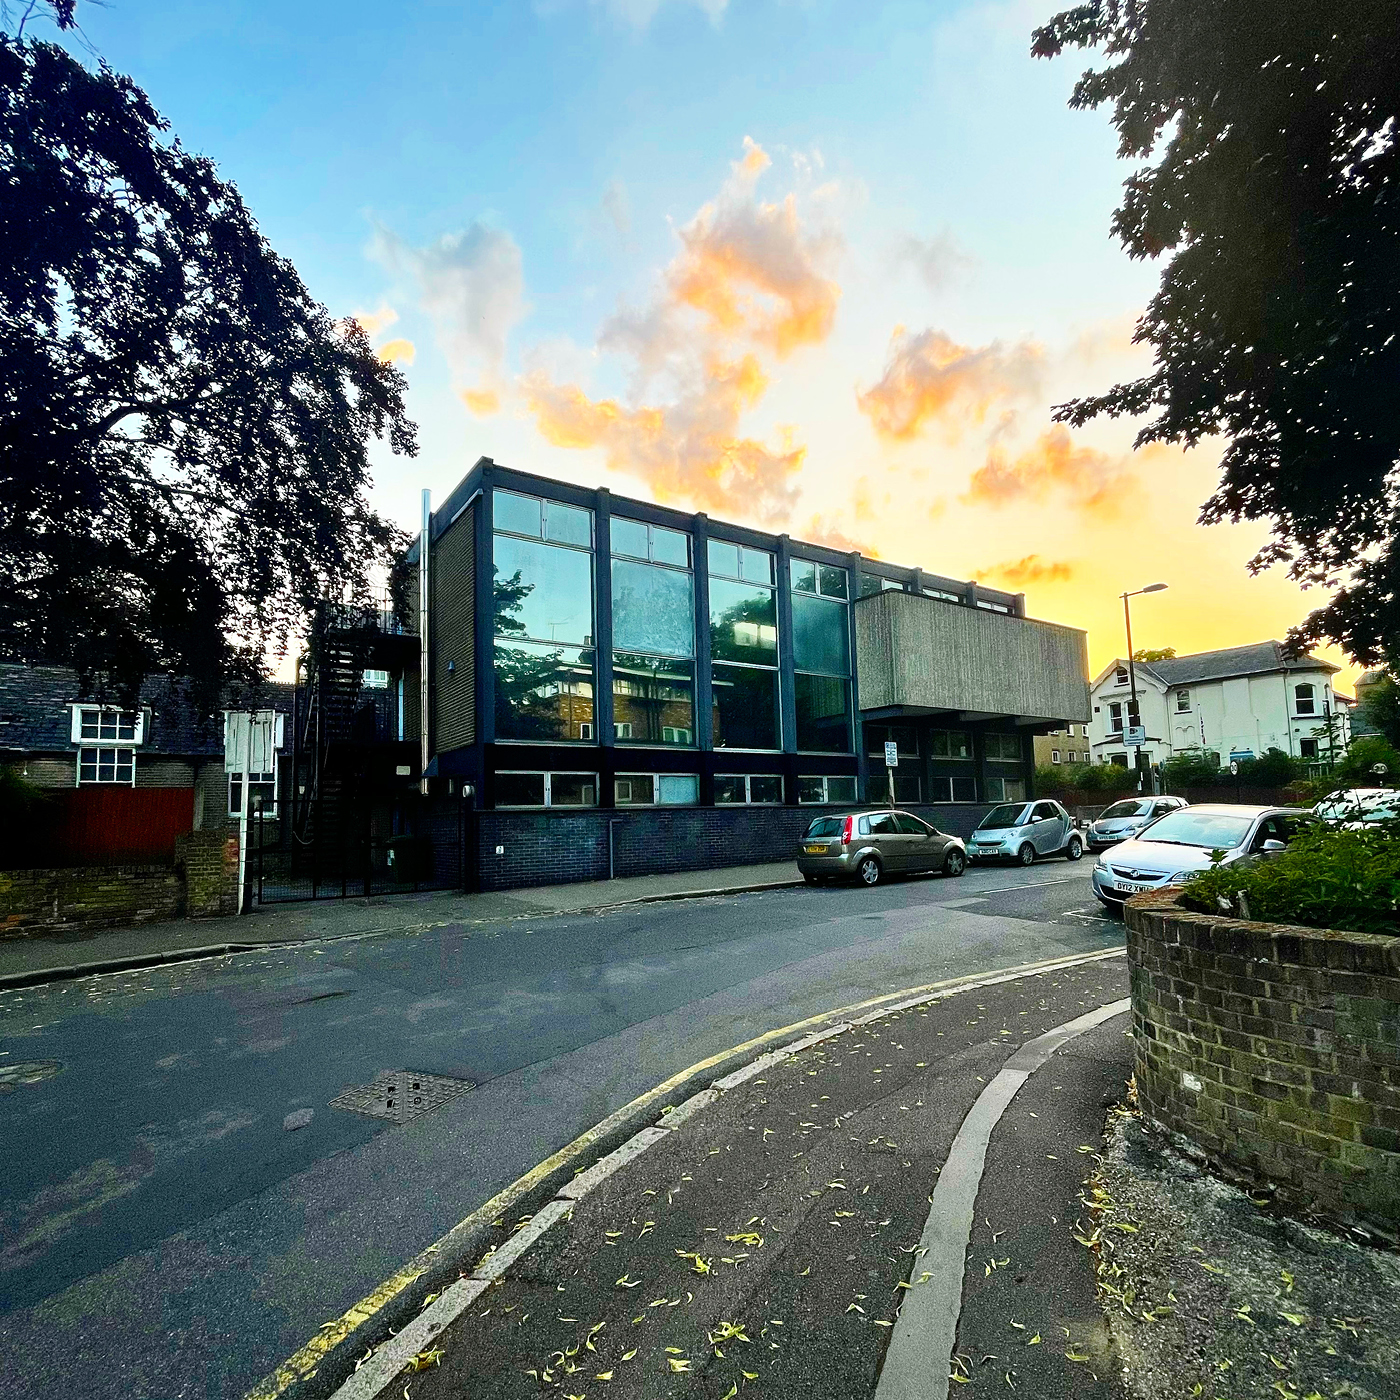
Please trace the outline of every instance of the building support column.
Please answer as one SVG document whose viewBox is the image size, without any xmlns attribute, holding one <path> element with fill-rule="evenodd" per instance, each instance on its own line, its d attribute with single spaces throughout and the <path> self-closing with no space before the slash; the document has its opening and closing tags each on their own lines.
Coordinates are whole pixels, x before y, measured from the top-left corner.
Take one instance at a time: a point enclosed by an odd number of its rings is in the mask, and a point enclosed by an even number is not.
<svg viewBox="0 0 1400 1400">
<path fill-rule="evenodd" d="M 611 810 L 615 805 L 615 741 L 611 594 L 610 491 L 605 487 L 599 489 L 596 496 L 594 554 L 594 648 L 595 658 L 594 707 L 595 742 L 599 745 L 599 779 L 598 806 Z"/>
</svg>

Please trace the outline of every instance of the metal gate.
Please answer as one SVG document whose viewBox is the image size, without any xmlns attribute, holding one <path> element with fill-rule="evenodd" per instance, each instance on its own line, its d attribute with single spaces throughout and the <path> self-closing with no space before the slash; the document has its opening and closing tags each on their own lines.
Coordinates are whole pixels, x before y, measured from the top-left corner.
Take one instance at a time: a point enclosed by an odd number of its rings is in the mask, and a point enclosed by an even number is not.
<svg viewBox="0 0 1400 1400">
<path fill-rule="evenodd" d="M 461 799 L 401 794 L 377 799 L 336 795 L 317 798 L 289 821 L 259 809 L 250 816 L 248 875 L 259 904 L 390 894 L 463 887 L 467 873 L 466 841 L 469 818 Z"/>
</svg>

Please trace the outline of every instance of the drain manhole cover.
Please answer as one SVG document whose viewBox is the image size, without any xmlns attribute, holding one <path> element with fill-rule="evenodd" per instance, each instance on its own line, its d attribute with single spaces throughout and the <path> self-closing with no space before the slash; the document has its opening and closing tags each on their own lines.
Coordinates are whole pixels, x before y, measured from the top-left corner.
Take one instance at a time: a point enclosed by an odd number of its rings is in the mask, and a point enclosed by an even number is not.
<svg viewBox="0 0 1400 1400">
<path fill-rule="evenodd" d="M 55 1076 L 63 1070 L 63 1063 L 56 1061 L 31 1061 L 0 1064 L 0 1093 L 12 1092 L 16 1087 L 31 1085 Z"/>
<path fill-rule="evenodd" d="M 380 1070 L 368 1085 L 345 1088 L 329 1105 L 400 1124 L 432 1111 L 452 1099 L 477 1087 L 473 1081 L 426 1074 L 405 1070 Z"/>
</svg>

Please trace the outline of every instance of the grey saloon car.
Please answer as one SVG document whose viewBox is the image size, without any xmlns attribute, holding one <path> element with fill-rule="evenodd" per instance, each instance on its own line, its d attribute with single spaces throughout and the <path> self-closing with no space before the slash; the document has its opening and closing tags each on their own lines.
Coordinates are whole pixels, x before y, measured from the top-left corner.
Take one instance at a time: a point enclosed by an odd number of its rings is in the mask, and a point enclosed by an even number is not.
<svg viewBox="0 0 1400 1400">
<path fill-rule="evenodd" d="M 1310 814 L 1300 809 L 1229 804 L 1187 806 L 1156 820 L 1139 836 L 1117 844 L 1099 858 L 1091 874 L 1091 886 L 1096 897 L 1106 906 L 1119 907 L 1135 893 L 1184 883 L 1216 862 L 1227 865 L 1250 858 L 1266 857 L 1285 849 L 1298 827 Z"/>
<path fill-rule="evenodd" d="M 986 814 L 973 832 L 968 848 L 968 856 L 975 861 L 1014 861 L 1029 867 L 1040 856 L 1063 855 L 1074 862 L 1080 859 L 1084 849 L 1083 839 L 1074 827 L 1066 809 L 1054 800 L 1043 799 L 1027 802 L 1000 803 Z"/>
<path fill-rule="evenodd" d="M 893 874 L 935 871 L 959 877 L 966 868 L 966 851 L 961 838 L 941 832 L 919 817 L 899 810 L 867 810 L 816 816 L 799 842 L 798 867 L 807 883 L 815 884 L 823 880 L 855 880 L 872 887 Z"/>
<path fill-rule="evenodd" d="M 1132 837 L 1157 818 L 1188 805 L 1183 798 L 1165 795 L 1126 799 L 1113 803 L 1088 826 L 1087 836 L 1089 849 L 1097 853 Z"/>
</svg>

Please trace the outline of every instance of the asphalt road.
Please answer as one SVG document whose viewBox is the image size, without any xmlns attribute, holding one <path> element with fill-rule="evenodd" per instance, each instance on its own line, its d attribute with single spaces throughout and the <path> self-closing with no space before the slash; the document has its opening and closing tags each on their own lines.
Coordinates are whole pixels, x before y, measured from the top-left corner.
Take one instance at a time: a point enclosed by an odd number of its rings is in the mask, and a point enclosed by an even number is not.
<svg viewBox="0 0 1400 1400">
<path fill-rule="evenodd" d="M 239 1396 L 292 1350 L 464 1215 L 583 1130 L 672 1073 L 764 1031 L 893 989 L 1122 943 L 1121 924 L 1098 909 L 1088 889 L 1089 864 L 1053 860 L 1028 869 L 975 869 L 957 881 L 932 876 L 869 889 L 803 889 L 331 942 L 0 993 L 0 1067 L 32 1066 L 0 1100 L 0 1395 Z M 330 1100 L 388 1068 L 471 1080 L 478 1088 L 403 1126 L 330 1106 Z"/>
</svg>

